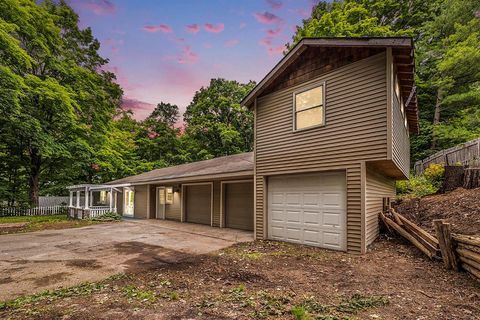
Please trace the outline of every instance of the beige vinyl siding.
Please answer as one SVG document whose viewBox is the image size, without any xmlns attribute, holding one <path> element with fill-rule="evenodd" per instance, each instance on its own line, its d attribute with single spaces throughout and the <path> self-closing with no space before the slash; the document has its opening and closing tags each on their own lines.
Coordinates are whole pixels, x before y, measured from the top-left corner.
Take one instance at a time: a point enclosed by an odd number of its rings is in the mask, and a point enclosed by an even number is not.
<svg viewBox="0 0 480 320">
<path fill-rule="evenodd" d="M 181 189 L 180 187 L 178 192 L 174 192 L 173 195 L 173 203 L 171 204 L 166 204 L 165 207 L 165 215 L 166 219 L 178 221 L 182 220 L 181 219 L 181 200 L 182 202 L 181 193 Z"/>
<path fill-rule="evenodd" d="M 366 245 L 371 244 L 376 238 L 379 232 L 378 215 L 383 209 L 383 198 L 388 197 L 392 198 L 395 197 L 395 181 L 387 177 L 381 175 L 372 170 L 367 168 L 366 177 L 365 213 L 366 236 Z"/>
<path fill-rule="evenodd" d="M 147 185 L 139 185 L 134 187 L 134 214 L 135 218 L 148 218 L 147 205 L 147 194 L 148 190 Z"/>
<path fill-rule="evenodd" d="M 220 194 L 221 182 L 219 181 L 213 181 L 213 220 L 212 225 L 216 227 L 220 227 L 220 199 L 221 195 Z"/>
<path fill-rule="evenodd" d="M 393 91 L 393 95 L 392 114 L 393 118 L 392 123 L 393 128 L 392 133 L 392 160 L 405 176 L 407 178 L 409 177 L 410 163 L 410 146 L 408 129 L 405 125 L 404 120 L 404 116 L 402 113 L 399 99 L 394 90 Z"/>
<path fill-rule="evenodd" d="M 347 251 L 362 253 L 361 161 L 387 159 L 386 67 L 385 52 L 340 68 L 310 81 L 257 98 L 256 117 L 255 181 L 256 195 L 256 237 L 261 238 L 266 237 L 264 225 L 265 219 L 265 184 L 264 179 L 270 175 L 299 172 L 308 172 L 347 169 Z M 326 126 L 293 133 L 293 93 L 297 90 L 325 82 L 325 94 Z"/>
</svg>

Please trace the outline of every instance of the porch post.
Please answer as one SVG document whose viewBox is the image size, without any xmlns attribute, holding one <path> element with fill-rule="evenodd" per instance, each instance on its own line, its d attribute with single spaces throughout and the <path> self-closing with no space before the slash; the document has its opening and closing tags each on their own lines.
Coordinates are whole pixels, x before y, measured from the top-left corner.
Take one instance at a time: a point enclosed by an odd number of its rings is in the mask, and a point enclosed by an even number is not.
<svg viewBox="0 0 480 320">
<path fill-rule="evenodd" d="M 73 207 L 73 191 L 70 191 L 69 194 L 70 194 L 69 197 L 69 207 Z"/>
<path fill-rule="evenodd" d="M 85 205 L 85 209 L 88 209 L 89 207 L 89 196 L 90 190 L 89 192 L 89 187 L 85 187 L 85 200 L 84 198 Z"/>
<path fill-rule="evenodd" d="M 114 212 L 117 213 L 117 201 L 118 193 L 119 192 L 115 191 L 114 198 Z"/>
<path fill-rule="evenodd" d="M 80 208 L 80 191 L 76 191 L 76 207 L 79 208 Z"/>
<path fill-rule="evenodd" d="M 113 188 L 110 188 L 109 201 L 110 199 L 109 204 L 109 208 L 110 212 L 112 212 L 113 200 Z"/>
</svg>

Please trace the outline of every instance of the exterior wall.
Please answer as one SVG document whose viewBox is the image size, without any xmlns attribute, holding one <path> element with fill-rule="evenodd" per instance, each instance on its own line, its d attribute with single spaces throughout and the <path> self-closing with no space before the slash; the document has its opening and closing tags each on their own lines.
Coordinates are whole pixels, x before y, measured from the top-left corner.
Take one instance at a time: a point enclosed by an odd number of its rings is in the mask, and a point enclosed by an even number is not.
<svg viewBox="0 0 480 320">
<path fill-rule="evenodd" d="M 378 215 L 383 209 L 383 197 L 395 197 L 396 192 L 395 189 L 395 180 L 384 176 L 373 170 L 367 167 L 366 172 L 366 182 L 365 205 L 365 218 L 366 232 L 365 236 L 367 245 L 371 244 L 377 237 L 379 233 Z"/>
<path fill-rule="evenodd" d="M 117 211 L 118 214 L 121 215 L 123 214 L 123 200 L 124 194 L 122 189 L 122 193 L 118 192 L 117 195 L 116 203 Z"/>
<path fill-rule="evenodd" d="M 220 192 L 221 184 L 219 180 L 213 182 L 213 193 L 214 191 L 213 198 L 213 217 L 212 226 L 219 227 L 220 225 L 220 201 L 221 196 Z"/>
<path fill-rule="evenodd" d="M 148 186 L 146 185 L 138 185 L 134 187 L 134 217 L 136 218 L 140 218 L 145 219 L 149 217 L 148 212 L 148 207 L 149 207 L 148 203 L 149 199 L 148 192 Z"/>
<path fill-rule="evenodd" d="M 392 155 L 392 159 L 395 164 L 407 178 L 409 177 L 410 165 L 410 146 L 409 133 L 408 126 L 405 125 L 405 110 L 402 114 L 402 109 L 404 103 L 394 90 L 392 90 L 393 97 L 392 110 Z"/>
<path fill-rule="evenodd" d="M 255 109 L 255 164 L 256 238 L 266 238 L 266 189 L 268 176 L 281 174 L 335 170 L 346 170 L 347 178 L 347 248 L 349 252 L 360 253 L 364 251 L 362 198 L 362 176 L 361 163 L 365 161 L 387 159 L 387 126 L 386 53 L 382 53 L 350 64 L 318 77 L 310 81 L 274 92 L 257 98 Z M 325 99 L 326 125 L 308 130 L 293 132 L 293 93 L 300 89 L 325 82 Z"/>
<path fill-rule="evenodd" d="M 172 220 L 181 221 L 181 205 L 182 197 L 181 188 L 179 188 L 178 192 L 174 192 L 173 197 L 173 204 L 166 204 L 165 209 L 166 209 L 165 214 L 167 219 Z"/>
</svg>

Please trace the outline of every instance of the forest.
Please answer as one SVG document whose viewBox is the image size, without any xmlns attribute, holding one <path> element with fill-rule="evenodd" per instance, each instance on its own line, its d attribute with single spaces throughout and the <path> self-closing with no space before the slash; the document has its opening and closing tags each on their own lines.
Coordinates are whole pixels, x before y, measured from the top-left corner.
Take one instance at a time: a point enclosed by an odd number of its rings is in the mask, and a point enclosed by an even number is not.
<svg viewBox="0 0 480 320">
<path fill-rule="evenodd" d="M 116 75 L 104 68 L 109 61 L 99 54 L 100 44 L 90 28 L 80 29 L 78 16 L 65 1 L 1 0 L 0 5 L 0 203 L 36 205 L 39 195 L 65 195 L 66 186 L 77 183 L 100 183 L 158 168 L 248 151 L 253 149 L 253 114 L 240 106 L 241 99 L 255 86 L 255 82 L 240 83 L 234 79 L 213 78 L 208 85 L 197 89 L 183 116 L 179 112 L 179 107 L 166 101 L 160 101 L 150 115 L 142 121 L 135 120 L 130 111 L 122 109 L 123 90 L 116 82 Z M 320 1 L 314 6 L 310 16 L 297 26 L 285 53 L 304 37 L 410 36 L 415 40 L 416 86 L 420 111 L 420 133 L 411 137 L 412 163 L 437 151 L 480 136 L 480 0 L 345 0 L 332 2 Z M 183 118 L 183 128 L 174 125 Z"/>
</svg>

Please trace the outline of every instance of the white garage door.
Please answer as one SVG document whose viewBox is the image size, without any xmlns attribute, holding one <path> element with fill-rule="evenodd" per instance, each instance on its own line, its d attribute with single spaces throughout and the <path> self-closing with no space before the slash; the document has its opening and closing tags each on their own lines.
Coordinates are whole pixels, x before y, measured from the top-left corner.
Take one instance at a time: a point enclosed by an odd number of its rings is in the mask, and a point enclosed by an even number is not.
<svg viewBox="0 0 480 320">
<path fill-rule="evenodd" d="M 272 177 L 268 178 L 268 235 L 270 239 L 286 241 L 340 250 L 346 250 L 346 179 L 344 173 L 323 173 L 321 174 L 308 174 Z"/>
</svg>

